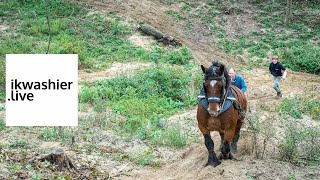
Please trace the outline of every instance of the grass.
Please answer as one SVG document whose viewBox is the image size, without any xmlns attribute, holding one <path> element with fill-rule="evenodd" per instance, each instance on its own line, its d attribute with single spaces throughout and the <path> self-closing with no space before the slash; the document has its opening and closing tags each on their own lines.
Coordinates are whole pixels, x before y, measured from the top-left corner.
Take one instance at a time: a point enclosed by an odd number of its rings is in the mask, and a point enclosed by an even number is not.
<svg viewBox="0 0 320 180">
<path fill-rule="evenodd" d="M 72 135 L 72 133 L 68 130 L 63 127 L 43 127 L 39 133 L 39 138 L 45 141 L 51 141 L 61 139 L 70 138 Z"/>
<path fill-rule="evenodd" d="M 7 129 L 6 128 L 6 126 L 3 118 L 1 116 L 0 119 L 0 131 Z"/>
<path fill-rule="evenodd" d="M 15 142 L 10 143 L 9 147 L 14 148 L 28 148 L 29 144 L 28 146 L 28 143 L 26 139 L 19 139 L 17 140 L 13 141 Z"/>
<path fill-rule="evenodd" d="M 153 167 L 159 167 L 160 165 L 159 159 L 158 161 L 154 155 L 154 152 L 152 148 L 147 148 L 142 151 L 136 152 L 132 152 L 132 153 L 128 155 L 128 157 L 134 160 L 138 165 L 143 166 L 149 165 Z"/>
<path fill-rule="evenodd" d="M 165 13 L 171 15 L 173 18 L 174 19 L 177 21 L 183 20 L 187 19 L 184 17 L 179 13 L 175 11 L 171 10 L 166 10 Z M 186 8 L 186 10 L 188 9 L 190 8 Z"/>
<path fill-rule="evenodd" d="M 172 147 L 182 147 L 186 145 L 187 143 L 187 134 L 183 133 L 178 126 L 178 129 L 177 127 L 171 128 L 173 127 L 169 127 L 166 129 L 161 131 L 157 131 L 153 132 L 153 142 L 156 144 Z"/>
<path fill-rule="evenodd" d="M 297 96 L 293 98 L 284 98 L 279 105 L 278 111 L 280 114 L 281 115 L 288 115 L 294 118 L 301 119 L 303 114 L 309 115 L 311 118 L 317 121 L 319 121 L 320 119 L 320 101 L 315 99 L 316 100 L 311 100 L 311 99 L 299 96 Z"/>
</svg>

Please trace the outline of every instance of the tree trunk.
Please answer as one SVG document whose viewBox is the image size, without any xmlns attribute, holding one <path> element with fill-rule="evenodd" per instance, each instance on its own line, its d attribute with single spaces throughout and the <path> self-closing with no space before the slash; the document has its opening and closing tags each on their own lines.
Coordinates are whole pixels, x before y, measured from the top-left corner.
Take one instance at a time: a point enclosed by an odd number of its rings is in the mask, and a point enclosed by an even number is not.
<svg viewBox="0 0 320 180">
<path fill-rule="evenodd" d="M 58 165 L 58 170 L 63 170 L 63 168 L 67 168 L 70 172 L 74 172 L 75 174 L 75 167 L 72 162 L 70 158 L 68 157 L 63 148 L 59 147 L 60 148 L 56 148 L 53 152 L 48 155 L 46 155 L 39 157 L 34 158 L 30 160 L 30 163 L 34 163 L 36 161 L 42 161 L 40 162 L 46 161 L 50 162 L 50 163 Z"/>
<path fill-rule="evenodd" d="M 179 46 L 181 46 L 181 42 L 177 39 L 169 35 L 164 34 L 156 30 L 155 29 L 148 26 L 143 26 L 143 25 L 139 27 L 139 30 L 148 35 L 152 36 L 159 41 L 166 45 Z"/>
<path fill-rule="evenodd" d="M 292 0 L 287 0 L 287 5 L 286 12 L 287 10 L 286 15 L 286 25 L 290 25 L 292 17 Z"/>
</svg>

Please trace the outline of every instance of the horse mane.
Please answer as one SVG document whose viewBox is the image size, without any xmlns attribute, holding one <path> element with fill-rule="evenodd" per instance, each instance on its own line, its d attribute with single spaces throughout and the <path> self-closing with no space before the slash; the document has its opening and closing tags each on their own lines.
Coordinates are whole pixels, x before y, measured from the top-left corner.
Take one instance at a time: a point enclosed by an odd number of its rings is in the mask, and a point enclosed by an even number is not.
<svg viewBox="0 0 320 180">
<path fill-rule="evenodd" d="M 227 70 L 226 66 L 222 63 L 221 63 L 218 61 L 213 61 L 212 64 L 212 66 L 220 67 L 222 66 L 224 67 L 224 71 L 223 74 L 226 79 L 226 89 L 227 89 L 229 88 L 231 83 L 231 79 Z"/>
</svg>

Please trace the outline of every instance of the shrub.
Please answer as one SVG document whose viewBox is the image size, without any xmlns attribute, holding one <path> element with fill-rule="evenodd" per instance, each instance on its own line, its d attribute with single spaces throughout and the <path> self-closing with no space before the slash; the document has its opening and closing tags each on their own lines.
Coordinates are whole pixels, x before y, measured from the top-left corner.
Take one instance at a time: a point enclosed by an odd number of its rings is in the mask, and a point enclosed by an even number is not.
<svg viewBox="0 0 320 180">
<path fill-rule="evenodd" d="M 300 163 L 307 163 L 314 162 L 320 165 L 320 150 L 319 146 L 320 142 L 320 133 L 319 129 L 310 127 L 305 127 L 300 124 L 289 123 L 285 126 L 287 127 L 285 133 L 285 139 L 281 141 L 279 147 L 280 155 L 280 159 L 291 162 Z"/>
<path fill-rule="evenodd" d="M 297 42 L 294 46 L 287 48 L 282 51 L 280 51 L 280 53 L 283 58 L 282 62 L 289 68 L 293 70 L 307 72 L 311 73 L 320 74 L 320 47 L 310 43 L 301 42 Z"/>
</svg>

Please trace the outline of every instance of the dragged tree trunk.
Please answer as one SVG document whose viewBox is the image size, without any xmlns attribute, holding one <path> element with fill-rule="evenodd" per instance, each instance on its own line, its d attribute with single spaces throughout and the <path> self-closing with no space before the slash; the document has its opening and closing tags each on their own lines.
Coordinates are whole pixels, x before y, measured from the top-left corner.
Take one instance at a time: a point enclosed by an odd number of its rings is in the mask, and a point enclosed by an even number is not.
<svg viewBox="0 0 320 180">
<path fill-rule="evenodd" d="M 165 45 L 180 46 L 181 46 L 181 42 L 175 38 L 169 35 L 164 34 L 150 27 L 146 26 L 141 26 L 140 25 L 139 30 L 148 35 L 152 36 L 159 41 L 165 44 Z"/>
</svg>

